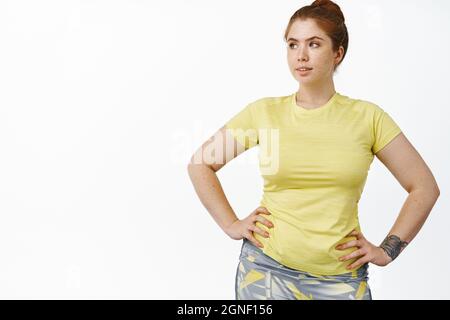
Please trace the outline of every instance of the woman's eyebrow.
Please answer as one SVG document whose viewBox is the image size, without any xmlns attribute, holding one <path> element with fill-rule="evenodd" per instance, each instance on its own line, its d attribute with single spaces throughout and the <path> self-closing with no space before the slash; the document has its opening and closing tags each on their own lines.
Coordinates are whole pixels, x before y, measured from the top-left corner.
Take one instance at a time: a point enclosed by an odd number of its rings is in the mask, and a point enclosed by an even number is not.
<svg viewBox="0 0 450 320">
<path fill-rule="evenodd" d="M 325 40 L 317 36 L 312 36 L 314 37 L 311 37 L 305 40 L 308 41 L 316 38 L 322 40 Z M 286 41 L 293 41 L 300 42 L 296 39 L 294 38 L 290 38 Z"/>
</svg>

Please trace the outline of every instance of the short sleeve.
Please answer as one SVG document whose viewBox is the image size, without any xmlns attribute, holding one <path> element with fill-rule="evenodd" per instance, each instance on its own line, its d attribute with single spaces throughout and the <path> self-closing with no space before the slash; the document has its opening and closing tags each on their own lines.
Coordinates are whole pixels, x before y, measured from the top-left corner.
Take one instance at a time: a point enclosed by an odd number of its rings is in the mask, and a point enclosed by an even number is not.
<svg viewBox="0 0 450 320">
<path fill-rule="evenodd" d="M 377 107 L 374 114 L 373 121 L 373 126 L 372 130 L 373 138 L 372 152 L 374 154 L 381 150 L 399 134 L 401 130 L 397 124 L 390 115 L 381 108 Z"/>
<path fill-rule="evenodd" d="M 226 122 L 225 126 L 238 142 L 247 149 L 251 148 L 259 144 L 258 128 L 255 124 L 256 121 L 253 108 L 255 104 L 251 103 L 247 105 L 230 119 Z"/>
</svg>

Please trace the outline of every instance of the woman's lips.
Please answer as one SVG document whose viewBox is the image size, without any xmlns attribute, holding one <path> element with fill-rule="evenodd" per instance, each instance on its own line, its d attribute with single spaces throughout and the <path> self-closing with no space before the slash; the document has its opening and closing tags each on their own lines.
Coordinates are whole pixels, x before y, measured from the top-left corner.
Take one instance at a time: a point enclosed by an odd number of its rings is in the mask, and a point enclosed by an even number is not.
<svg viewBox="0 0 450 320">
<path fill-rule="evenodd" d="M 299 75 L 304 75 L 309 73 L 312 69 L 303 70 L 297 69 L 295 70 L 301 74 Z"/>
</svg>

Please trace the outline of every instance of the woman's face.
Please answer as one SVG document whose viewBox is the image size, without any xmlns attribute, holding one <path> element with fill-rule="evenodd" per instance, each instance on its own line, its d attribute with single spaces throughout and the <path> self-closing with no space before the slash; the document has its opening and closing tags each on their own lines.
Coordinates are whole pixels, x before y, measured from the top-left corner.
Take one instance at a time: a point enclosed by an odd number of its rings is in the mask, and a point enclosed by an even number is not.
<svg viewBox="0 0 450 320">
<path fill-rule="evenodd" d="M 303 84 L 312 85 L 319 85 L 331 80 L 334 71 L 334 67 L 340 60 L 344 50 L 342 45 L 337 53 L 333 53 L 332 48 L 332 41 L 318 26 L 313 19 L 299 20 L 298 18 L 291 26 L 287 38 L 287 54 L 289 69 L 296 80 Z M 313 69 L 309 71 L 303 72 L 296 70 L 301 66 L 305 66 Z M 320 37 L 318 38 L 309 39 L 313 37 Z"/>
</svg>

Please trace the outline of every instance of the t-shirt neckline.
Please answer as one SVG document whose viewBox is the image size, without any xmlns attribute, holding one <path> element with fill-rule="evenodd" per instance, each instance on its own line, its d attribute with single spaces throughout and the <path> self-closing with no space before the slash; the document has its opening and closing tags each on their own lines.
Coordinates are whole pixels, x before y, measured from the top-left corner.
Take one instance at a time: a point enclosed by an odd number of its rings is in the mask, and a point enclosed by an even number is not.
<svg viewBox="0 0 450 320">
<path fill-rule="evenodd" d="M 336 91 L 333 95 L 326 103 L 319 107 L 311 109 L 308 109 L 297 105 L 296 100 L 296 96 L 297 92 L 294 92 L 291 96 L 291 104 L 293 108 L 297 114 L 308 115 L 313 115 L 324 112 L 326 110 L 332 105 L 339 95 L 340 94 Z"/>
</svg>

